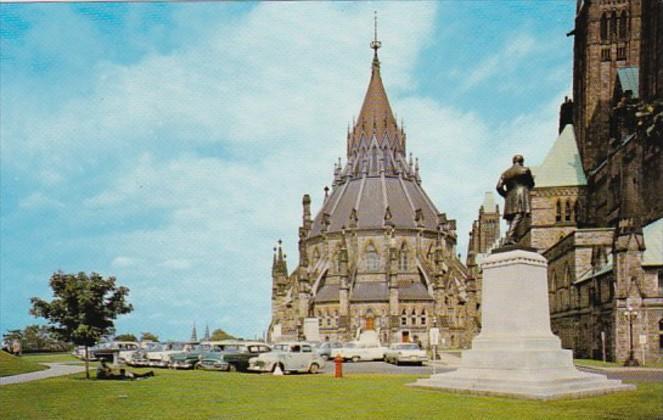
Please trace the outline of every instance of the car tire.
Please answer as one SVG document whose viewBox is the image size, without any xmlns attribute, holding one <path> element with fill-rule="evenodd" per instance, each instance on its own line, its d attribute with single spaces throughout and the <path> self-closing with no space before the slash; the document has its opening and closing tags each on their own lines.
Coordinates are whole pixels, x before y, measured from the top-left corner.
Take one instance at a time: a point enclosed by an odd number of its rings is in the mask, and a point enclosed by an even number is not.
<svg viewBox="0 0 663 420">
<path fill-rule="evenodd" d="M 237 368 L 234 364 L 230 363 L 232 364 L 229 364 L 228 368 L 228 372 L 237 372 Z"/>
<path fill-rule="evenodd" d="M 200 362 L 197 362 L 194 366 L 194 370 L 202 370 L 202 367 Z"/>
<path fill-rule="evenodd" d="M 321 358 L 326 361 L 329 360 L 330 356 L 329 356 L 325 354 L 321 355 Z"/>
<path fill-rule="evenodd" d="M 354 356 L 352 356 L 351 361 L 354 363 L 356 363 L 360 361 L 360 357 L 356 355 Z"/>
<path fill-rule="evenodd" d="M 316 363 L 312 363 L 308 371 L 310 374 L 314 374 L 318 373 L 319 369 L 319 365 Z"/>
</svg>

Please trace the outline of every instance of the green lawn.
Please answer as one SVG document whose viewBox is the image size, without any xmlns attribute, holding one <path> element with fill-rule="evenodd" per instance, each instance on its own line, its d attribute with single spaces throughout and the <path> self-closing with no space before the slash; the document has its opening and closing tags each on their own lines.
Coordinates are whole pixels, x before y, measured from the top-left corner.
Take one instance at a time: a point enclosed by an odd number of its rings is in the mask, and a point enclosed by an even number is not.
<svg viewBox="0 0 663 420">
<path fill-rule="evenodd" d="M 24 357 L 17 357 L 9 354 L 3 351 L 0 351 L 0 377 L 25 373 L 47 369 L 47 367 L 39 364 Z"/>
<path fill-rule="evenodd" d="M 574 363 L 579 366 L 596 367 L 615 368 L 624 367 L 623 363 L 609 362 L 604 362 L 600 360 L 588 359 L 574 359 Z M 659 368 L 663 368 L 663 362 L 659 362 L 655 363 L 651 363 L 641 367 Z"/>
<path fill-rule="evenodd" d="M 85 363 L 69 353 L 65 352 L 63 353 L 36 353 L 24 354 L 23 358 L 30 361 L 38 363 L 53 363 L 57 362 L 64 363 L 75 363 L 73 362 Z"/>
<path fill-rule="evenodd" d="M 154 378 L 132 382 L 85 380 L 82 374 L 2 387 L 0 389 L 0 406 L 11 408 L 2 415 L 5 419 L 48 418 L 286 418 L 350 418 L 354 419 L 375 418 L 447 418 L 480 419 L 584 418 L 645 419 L 663 415 L 660 397 L 663 393 L 663 383 L 639 383 L 638 390 L 604 396 L 574 400 L 543 402 L 453 394 L 407 387 L 417 377 L 409 375 L 354 375 L 338 380 L 328 375 L 293 375 L 281 376 L 195 371 L 180 371 L 158 370 Z"/>
</svg>

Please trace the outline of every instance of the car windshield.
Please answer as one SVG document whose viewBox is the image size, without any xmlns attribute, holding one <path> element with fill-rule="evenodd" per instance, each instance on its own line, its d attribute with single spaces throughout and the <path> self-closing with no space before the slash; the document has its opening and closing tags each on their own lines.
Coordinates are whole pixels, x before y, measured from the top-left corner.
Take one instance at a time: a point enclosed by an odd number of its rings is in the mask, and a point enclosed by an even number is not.
<svg viewBox="0 0 663 420">
<path fill-rule="evenodd" d="M 400 350 L 419 350 L 419 348 L 417 344 L 397 344 L 399 345 L 395 345 L 394 348 Z"/>
<path fill-rule="evenodd" d="M 281 344 L 277 344 L 273 346 L 273 349 L 276 351 L 287 351 L 288 347 L 289 346 Z"/>
</svg>

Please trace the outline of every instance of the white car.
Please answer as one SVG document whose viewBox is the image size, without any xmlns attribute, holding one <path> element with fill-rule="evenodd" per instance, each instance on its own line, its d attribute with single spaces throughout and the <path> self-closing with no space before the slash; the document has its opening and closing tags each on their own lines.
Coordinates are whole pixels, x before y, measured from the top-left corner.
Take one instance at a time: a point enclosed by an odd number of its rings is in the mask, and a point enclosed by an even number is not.
<svg viewBox="0 0 663 420">
<path fill-rule="evenodd" d="M 403 363 L 412 363 L 421 365 L 428 360 L 426 352 L 420 349 L 418 345 L 414 343 L 396 343 L 391 345 L 385 354 L 384 358 L 386 363 L 392 363 L 397 365 Z"/>
<path fill-rule="evenodd" d="M 364 361 L 383 360 L 385 353 L 388 349 L 377 342 L 365 342 L 358 341 L 346 343 L 341 348 L 336 350 L 344 360 L 350 360 L 353 362 Z"/>
<path fill-rule="evenodd" d="M 168 367 L 171 361 L 170 356 L 173 354 L 185 351 L 186 343 L 164 343 L 157 347 L 152 350 L 147 352 L 148 365 L 152 367 Z"/>
<path fill-rule="evenodd" d="M 278 366 L 284 372 L 300 372 L 317 373 L 324 367 L 325 363 L 323 359 L 319 357 L 310 344 L 304 343 L 293 342 L 291 343 L 280 343 L 272 346 L 272 351 L 264 353 L 250 359 L 248 370 L 259 372 L 273 372 Z"/>
</svg>

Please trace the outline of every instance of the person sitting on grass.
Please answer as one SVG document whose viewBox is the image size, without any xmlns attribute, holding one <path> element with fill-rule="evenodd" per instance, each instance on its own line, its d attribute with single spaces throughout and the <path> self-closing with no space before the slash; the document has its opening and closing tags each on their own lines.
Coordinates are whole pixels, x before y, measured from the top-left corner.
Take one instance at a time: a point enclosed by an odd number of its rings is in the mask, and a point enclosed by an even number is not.
<svg viewBox="0 0 663 420">
<path fill-rule="evenodd" d="M 126 379 L 133 380 L 147 377 L 154 376 L 154 371 L 149 371 L 143 374 L 136 373 L 132 372 L 126 372 L 125 369 L 120 369 L 119 374 L 114 374 L 112 370 L 107 364 L 105 360 L 102 360 L 100 365 L 97 369 L 97 379 L 111 379 L 122 380 Z"/>
</svg>

